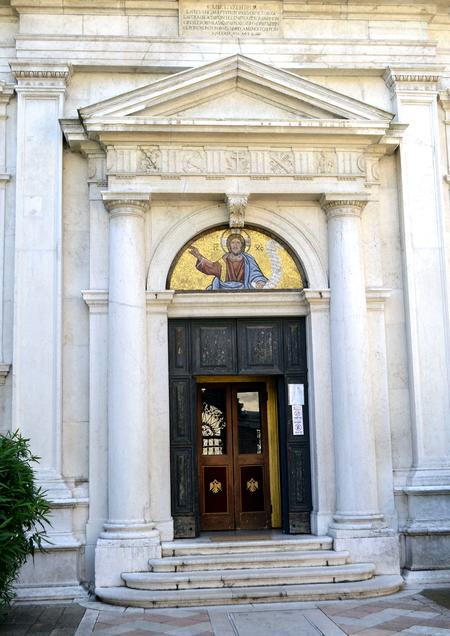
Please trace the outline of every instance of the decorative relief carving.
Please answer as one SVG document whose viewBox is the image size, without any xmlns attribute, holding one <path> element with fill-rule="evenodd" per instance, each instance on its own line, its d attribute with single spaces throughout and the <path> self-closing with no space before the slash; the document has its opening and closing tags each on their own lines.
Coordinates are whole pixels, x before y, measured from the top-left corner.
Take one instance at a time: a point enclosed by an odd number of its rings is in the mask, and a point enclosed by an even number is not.
<svg viewBox="0 0 450 636">
<path fill-rule="evenodd" d="M 197 147 L 152 145 L 135 147 L 116 146 L 108 148 L 108 161 L 107 166 L 108 174 L 121 175 L 125 173 L 155 175 L 159 175 L 163 178 L 187 175 L 200 175 L 207 178 L 216 178 L 229 175 L 246 175 L 259 178 L 291 176 L 298 178 L 309 178 L 324 176 L 364 177 L 366 170 L 364 158 L 360 152 L 354 151 L 299 149 L 291 147 L 280 149 L 263 149 L 244 147 L 234 147 L 220 148 L 212 146 L 203 146 Z"/>
<path fill-rule="evenodd" d="M 335 174 L 337 171 L 337 155 L 333 152 L 323 152 L 317 153 L 316 160 L 316 172 L 319 174 Z"/>
<path fill-rule="evenodd" d="M 226 201 L 229 214 L 229 228 L 243 228 L 245 221 L 245 212 L 248 200 L 248 195 L 236 194 L 226 194 Z"/>
<path fill-rule="evenodd" d="M 147 148 L 139 147 L 141 154 L 139 165 L 139 169 L 145 172 L 149 172 L 150 173 L 154 172 L 156 173 L 161 171 L 161 152 L 157 146 L 153 146 Z"/>
</svg>

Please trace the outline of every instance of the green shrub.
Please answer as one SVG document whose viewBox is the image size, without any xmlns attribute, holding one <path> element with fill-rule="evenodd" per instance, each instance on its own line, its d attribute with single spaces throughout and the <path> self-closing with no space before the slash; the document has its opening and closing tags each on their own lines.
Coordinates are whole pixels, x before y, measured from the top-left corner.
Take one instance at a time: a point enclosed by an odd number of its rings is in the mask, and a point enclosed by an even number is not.
<svg viewBox="0 0 450 636">
<path fill-rule="evenodd" d="M 14 434 L 0 435 L 0 608 L 8 606 L 14 596 L 13 583 L 20 569 L 29 555 L 34 556 L 36 550 L 42 550 L 46 532 L 45 528 L 50 510 L 49 504 L 44 497 L 45 493 L 35 484 L 33 470 L 31 464 L 39 459 L 32 455 L 29 448 L 29 440 L 23 438 L 17 430 Z"/>
</svg>

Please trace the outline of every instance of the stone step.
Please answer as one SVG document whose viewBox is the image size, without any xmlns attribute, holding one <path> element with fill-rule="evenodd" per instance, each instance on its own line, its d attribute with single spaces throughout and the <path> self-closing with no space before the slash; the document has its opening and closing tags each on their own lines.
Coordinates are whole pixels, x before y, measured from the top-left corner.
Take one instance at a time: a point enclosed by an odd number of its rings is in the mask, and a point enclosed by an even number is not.
<svg viewBox="0 0 450 636">
<path fill-rule="evenodd" d="M 225 554 L 247 552 L 274 552 L 308 550 L 331 550 L 333 541 L 332 538 L 325 536 L 306 536 L 308 537 L 271 539 L 269 540 L 216 541 L 194 540 L 179 540 L 162 543 L 162 557 L 171 557 L 191 555 L 196 555 Z"/>
<path fill-rule="evenodd" d="M 322 566 L 343 565 L 347 563 L 350 555 L 346 550 L 342 552 L 322 550 L 302 551 L 269 553 L 263 552 L 253 552 L 249 554 L 244 553 L 238 554 L 201 555 L 174 557 L 165 557 L 161 559 L 153 559 L 149 561 L 149 569 L 154 573 L 171 572 L 241 569 L 250 568 L 256 569 L 274 566 L 279 568 L 301 566 L 305 567 L 314 566 Z"/>
<path fill-rule="evenodd" d="M 229 587 L 266 586 L 345 582 L 367 580 L 373 576 L 375 568 L 373 564 L 352 564 L 340 566 L 305 567 L 251 569 L 196 571 L 192 572 L 168 573 L 155 573 L 151 572 L 135 573 L 122 573 L 122 578 L 127 586 L 134 589 L 157 590 L 175 590 Z"/>
<path fill-rule="evenodd" d="M 403 582 L 402 577 L 397 575 L 384 575 L 362 581 L 330 584 L 325 583 L 296 585 L 228 588 L 153 591 L 132 589 L 126 587 L 96 588 L 95 593 L 102 601 L 116 605 L 146 608 L 163 607 L 203 607 L 203 606 L 278 602 L 291 601 L 320 601 L 342 599 L 370 598 L 394 593 L 401 589 Z"/>
</svg>

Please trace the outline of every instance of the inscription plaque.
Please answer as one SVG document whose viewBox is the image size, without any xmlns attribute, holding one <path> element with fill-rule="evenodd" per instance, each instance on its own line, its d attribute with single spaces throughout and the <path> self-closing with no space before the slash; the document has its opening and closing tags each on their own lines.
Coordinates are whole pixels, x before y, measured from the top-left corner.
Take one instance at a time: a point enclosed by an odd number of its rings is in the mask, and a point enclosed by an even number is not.
<svg viewBox="0 0 450 636">
<path fill-rule="evenodd" d="M 281 16 L 281 5 L 277 2 L 207 2 L 202 0 L 194 2 L 180 2 L 180 35 L 191 37 L 250 38 L 263 36 L 270 37 L 276 37 L 280 36 Z"/>
</svg>

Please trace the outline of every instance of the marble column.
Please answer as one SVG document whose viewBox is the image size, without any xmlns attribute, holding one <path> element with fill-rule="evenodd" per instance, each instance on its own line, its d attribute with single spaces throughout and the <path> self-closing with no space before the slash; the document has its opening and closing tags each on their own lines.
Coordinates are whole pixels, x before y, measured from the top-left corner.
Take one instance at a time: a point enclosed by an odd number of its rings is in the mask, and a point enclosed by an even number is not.
<svg viewBox="0 0 450 636">
<path fill-rule="evenodd" d="M 10 369 L 10 364 L 6 359 L 3 341 L 4 337 L 4 295 L 3 282 L 5 278 L 5 263 L 4 259 L 5 251 L 5 224 L 6 202 L 6 188 L 11 176 L 7 173 L 6 158 L 6 143 L 7 137 L 6 133 L 7 113 L 7 107 L 13 93 L 14 89 L 13 85 L 0 80 L 0 385 L 4 384 Z M 0 430 L 4 430 L 1 425 Z"/>
<path fill-rule="evenodd" d="M 368 559 L 376 564 L 378 573 L 389 573 L 398 572 L 398 553 L 395 549 L 394 534 L 386 529 L 383 516 L 379 510 L 378 499 L 374 431 L 371 420 L 371 393 L 368 348 L 367 311 L 364 268 L 361 234 L 361 213 L 367 202 L 367 195 L 361 194 L 351 195 L 327 194 L 322 197 L 321 204 L 327 215 L 330 289 L 330 324 L 335 464 L 336 510 L 328 532 L 334 537 L 336 549 L 350 549 L 353 560 Z"/>
<path fill-rule="evenodd" d="M 397 492 L 403 492 L 408 513 L 403 528 L 405 543 L 406 566 L 411 572 L 411 578 L 427 576 L 416 572 L 431 566 L 441 570 L 441 579 L 450 580 L 450 524 L 448 511 L 450 507 L 450 463 L 448 450 L 450 446 L 450 350 L 449 266 L 445 248 L 446 240 L 443 169 L 438 102 L 439 73 L 432 69 L 392 68 L 385 73 L 385 80 L 391 91 L 393 107 L 400 122 L 407 125 L 399 153 L 399 176 L 402 195 L 400 209 L 400 227 L 403 252 L 403 271 L 409 374 L 413 462 L 405 481 L 400 473 L 396 484 Z M 437 575 L 433 571 L 429 577 L 437 581 Z M 441 105 L 446 106 L 444 97 Z"/>
<path fill-rule="evenodd" d="M 106 191 L 101 194 L 110 216 L 109 239 L 108 367 L 108 520 L 97 543 L 95 562 L 96 588 L 123 584 L 120 572 L 145 570 L 148 558 L 160 556 L 160 536 L 150 521 L 148 467 L 147 390 L 148 384 L 147 365 L 144 230 L 144 215 L 149 206 L 151 196 L 147 193 L 122 193 Z"/>
</svg>

